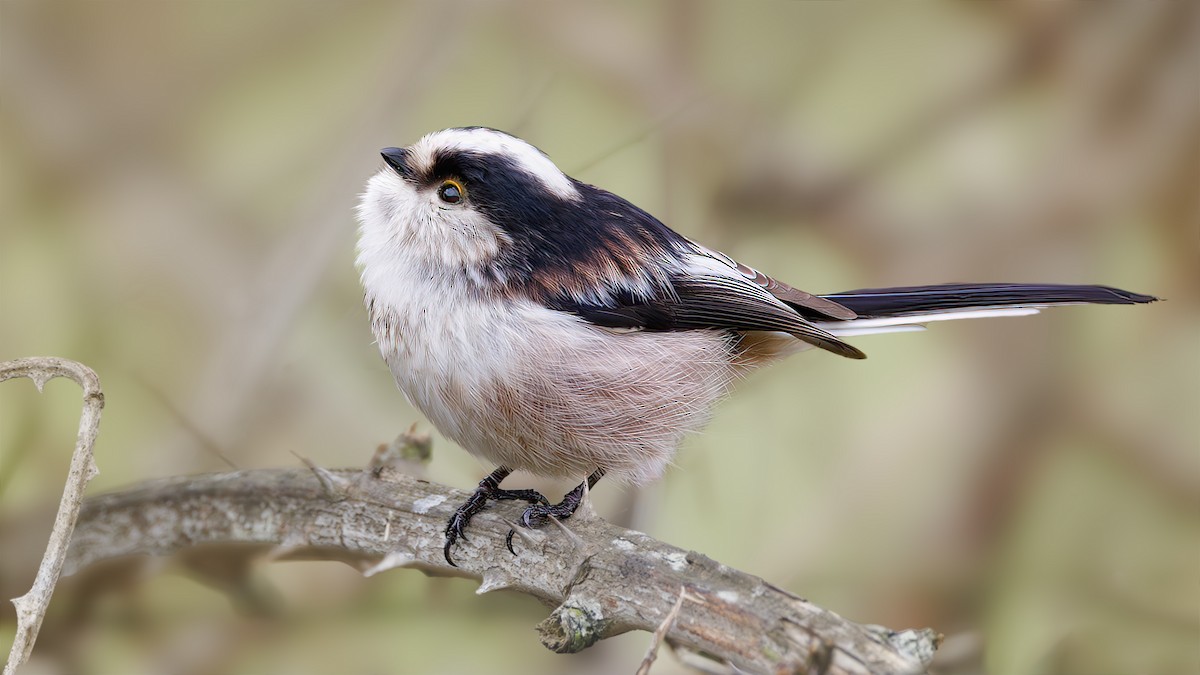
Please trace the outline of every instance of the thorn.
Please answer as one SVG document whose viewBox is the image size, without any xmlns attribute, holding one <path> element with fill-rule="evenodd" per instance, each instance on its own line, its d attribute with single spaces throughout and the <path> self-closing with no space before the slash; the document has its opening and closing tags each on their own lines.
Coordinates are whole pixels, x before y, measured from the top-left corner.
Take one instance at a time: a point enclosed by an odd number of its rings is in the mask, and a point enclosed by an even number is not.
<svg viewBox="0 0 1200 675">
<path fill-rule="evenodd" d="M 387 554 L 381 561 L 362 572 L 363 576 L 370 577 L 376 574 L 396 568 L 408 566 L 417 561 L 411 550 L 405 549 L 395 549 Z"/>
<path fill-rule="evenodd" d="M 482 580 L 480 585 L 475 592 L 478 596 L 495 590 L 499 590 L 511 587 L 515 584 L 512 577 L 497 567 L 489 567 L 483 574 Z"/>
<path fill-rule="evenodd" d="M 513 533 L 521 538 L 527 545 L 533 545 L 541 543 L 541 536 L 534 533 L 535 531 L 526 528 L 518 522 L 512 526 Z"/>
<path fill-rule="evenodd" d="M 43 393 L 44 387 L 47 382 L 55 376 L 46 370 L 40 369 L 36 369 L 28 373 L 28 377 L 33 381 L 39 393 Z"/>
<path fill-rule="evenodd" d="M 581 499 L 573 517 L 577 517 L 582 516 L 581 520 L 589 520 L 598 517 L 590 501 L 590 487 L 586 479 L 583 484 L 583 489 Z"/>
<path fill-rule="evenodd" d="M 567 525 L 557 518 L 550 518 L 550 520 L 558 526 L 568 537 L 572 541 L 573 548 L 580 549 L 584 547 L 585 543 L 582 538 L 571 529 Z M 586 487 L 585 489 L 585 496 L 586 494 Z"/>
<path fill-rule="evenodd" d="M 296 544 L 284 543 L 273 547 L 266 552 L 261 558 L 261 562 L 272 562 L 283 558 L 302 547 Z"/>
<path fill-rule="evenodd" d="M 344 478 L 335 474 L 324 468 L 317 465 L 306 457 L 292 450 L 292 454 L 298 458 L 315 476 L 321 485 L 323 493 L 327 499 L 334 502 L 341 501 L 347 498 L 350 486 L 350 482 Z"/>
</svg>

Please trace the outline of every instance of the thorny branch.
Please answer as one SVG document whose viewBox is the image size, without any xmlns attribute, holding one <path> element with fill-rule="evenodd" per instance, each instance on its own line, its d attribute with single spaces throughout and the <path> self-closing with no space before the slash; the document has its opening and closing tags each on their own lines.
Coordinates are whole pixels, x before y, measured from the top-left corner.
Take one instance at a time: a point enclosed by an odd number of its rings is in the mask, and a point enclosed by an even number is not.
<svg viewBox="0 0 1200 675">
<path fill-rule="evenodd" d="M 46 550 L 31 589 L 25 594 L 12 600 L 16 608 L 18 628 L 3 673 L 12 675 L 29 657 L 63 566 L 79 515 L 84 491 L 88 482 L 98 473 L 93 454 L 104 398 L 96 373 L 80 363 L 54 357 L 35 357 L 0 362 L 0 382 L 17 377 L 30 377 L 40 392 L 47 381 L 56 377 L 66 377 L 78 383 L 83 390 L 83 404 L 76 444 L 64 490 Z"/>
<path fill-rule="evenodd" d="M 396 567 L 413 567 L 431 575 L 465 576 L 480 580 L 478 594 L 503 588 L 525 593 L 559 605 L 538 627 L 543 644 L 557 652 L 578 652 L 607 637 L 636 629 L 654 632 L 654 642 L 642 668 L 648 669 L 658 644 L 664 641 L 682 654 L 707 658 L 741 672 L 889 673 L 924 672 L 941 638 L 930 629 L 898 631 L 853 623 L 758 578 L 597 518 L 585 504 L 567 526 L 522 532 L 524 542 L 516 558 L 505 552 L 501 541 L 517 514 L 512 506 L 499 503 L 472 521 L 472 538 L 457 551 L 458 568 L 448 567 L 441 554 L 442 528 L 450 512 L 467 494 L 415 478 L 375 460 L 367 470 L 326 470 L 307 462 L 308 470 L 268 470 L 181 477 L 152 482 L 82 502 L 83 489 L 97 471 L 91 454 L 104 401 L 95 372 L 80 364 L 56 358 L 35 358 L 0 363 L 0 380 L 29 376 L 40 389 L 52 377 L 70 377 L 84 388 L 84 402 L 75 454 L 49 545 L 30 592 L 17 599 L 18 631 L 3 675 L 10 675 L 28 659 L 60 573 L 72 574 L 100 561 L 142 554 L 164 555 L 230 544 L 259 545 L 263 559 L 319 559 L 344 561 L 370 576 Z M 411 446 L 427 453 L 421 439 L 407 433 Z"/>
<path fill-rule="evenodd" d="M 663 631 L 663 639 L 678 651 L 704 654 L 741 672 L 884 673 L 924 672 L 940 639 L 931 629 L 898 631 L 853 623 L 761 579 L 598 518 L 584 507 L 564 527 L 527 531 L 515 557 L 504 550 L 504 537 L 520 509 L 504 502 L 494 505 L 471 521 L 471 538 L 455 551 L 459 568 L 450 568 L 441 555 L 442 533 L 447 517 L 468 494 L 391 470 L 330 470 L 312 467 L 303 469 L 249 471 L 170 478 L 87 500 L 69 555 L 68 574 L 104 560 L 140 554 L 164 555 L 208 545 L 259 545 L 263 559 L 316 559 L 344 561 L 370 576 L 396 567 L 416 568 L 430 575 L 464 576 L 480 580 L 479 593 L 507 589 L 529 594 L 558 606 L 538 627 L 543 644 L 556 652 L 577 652 L 602 639 L 631 630 Z"/>
</svg>

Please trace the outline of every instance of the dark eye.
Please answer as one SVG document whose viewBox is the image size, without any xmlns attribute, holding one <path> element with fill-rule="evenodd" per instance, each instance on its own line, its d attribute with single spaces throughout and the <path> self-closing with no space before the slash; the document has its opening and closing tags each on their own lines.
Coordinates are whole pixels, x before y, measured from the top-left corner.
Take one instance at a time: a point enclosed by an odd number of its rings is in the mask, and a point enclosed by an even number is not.
<svg viewBox="0 0 1200 675">
<path fill-rule="evenodd" d="M 465 193 L 465 189 L 462 184 L 455 180 L 446 180 L 438 187 L 437 194 L 440 200 L 449 204 L 458 204 L 464 199 Z"/>
</svg>

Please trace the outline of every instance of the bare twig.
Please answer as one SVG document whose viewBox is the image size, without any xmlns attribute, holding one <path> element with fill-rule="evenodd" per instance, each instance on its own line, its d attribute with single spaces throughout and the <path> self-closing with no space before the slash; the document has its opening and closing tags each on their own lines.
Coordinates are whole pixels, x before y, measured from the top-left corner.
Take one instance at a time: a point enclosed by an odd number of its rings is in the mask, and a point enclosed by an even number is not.
<svg viewBox="0 0 1200 675">
<path fill-rule="evenodd" d="M 98 473 L 93 454 L 93 446 L 97 435 L 104 399 L 97 375 L 89 368 L 77 362 L 53 357 L 35 357 L 0 362 L 0 382 L 17 377 L 30 377 L 40 392 L 47 381 L 56 377 L 70 378 L 83 388 L 83 405 L 76 442 L 67 480 L 46 550 L 31 589 L 25 594 L 12 600 L 17 612 L 18 628 L 3 673 L 12 675 L 29 657 L 63 566 L 80 511 L 85 486 Z"/>
<path fill-rule="evenodd" d="M 636 675 L 648 675 L 651 667 L 657 657 L 658 649 L 669 631 L 673 626 L 679 614 L 686 596 L 686 587 L 681 587 L 678 598 L 669 612 L 652 636 L 651 644 L 641 664 L 636 672 Z"/>
<path fill-rule="evenodd" d="M 727 662 L 740 672 L 812 672 L 810 668 L 824 665 L 828 673 L 923 672 L 939 638 L 930 630 L 896 632 L 856 624 L 753 576 L 594 517 L 570 521 L 577 542 L 556 528 L 545 528 L 514 557 L 504 549 L 504 538 L 520 507 L 499 502 L 472 520 L 471 538 L 454 552 L 458 568 L 448 566 L 440 550 L 445 520 L 467 493 L 392 472 L 329 470 L 341 489 L 334 499 L 309 469 L 251 471 L 172 478 L 87 500 L 69 555 L 68 574 L 107 559 L 136 554 L 165 554 L 212 544 L 259 544 L 268 559 L 337 559 L 372 574 L 396 567 L 417 568 L 428 574 L 466 576 L 481 580 L 480 592 L 511 589 L 559 605 L 539 627 L 543 644 L 558 652 L 578 652 L 599 640 L 631 630 L 659 630 L 685 586 L 690 610 L 665 628 L 664 639 L 672 645 Z"/>
</svg>

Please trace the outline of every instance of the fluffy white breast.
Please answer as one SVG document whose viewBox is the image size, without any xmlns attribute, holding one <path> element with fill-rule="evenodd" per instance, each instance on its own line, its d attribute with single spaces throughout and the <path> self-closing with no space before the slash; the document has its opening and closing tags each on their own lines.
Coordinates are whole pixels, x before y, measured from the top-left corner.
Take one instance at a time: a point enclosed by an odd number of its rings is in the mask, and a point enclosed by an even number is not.
<svg viewBox="0 0 1200 675">
<path fill-rule="evenodd" d="M 617 334 L 529 301 L 485 297 L 469 292 L 470 281 L 395 268 L 386 284 L 364 273 L 373 331 L 398 386 L 444 435 L 489 462 L 542 475 L 581 478 L 601 467 L 616 479 L 643 482 L 659 478 L 685 435 L 700 430 L 736 375 L 729 337 L 715 331 Z"/>
<path fill-rule="evenodd" d="M 484 409 L 483 395 L 497 383 L 510 379 L 516 362 L 512 347 L 519 343 L 520 336 L 503 303 L 482 302 L 470 291 L 466 282 L 412 268 L 407 271 L 395 270 L 396 274 L 386 283 L 366 286 L 372 326 L 379 348 L 399 387 L 413 405 L 421 409 L 444 434 L 463 445 L 467 428 L 472 422 L 471 411 Z"/>
</svg>

